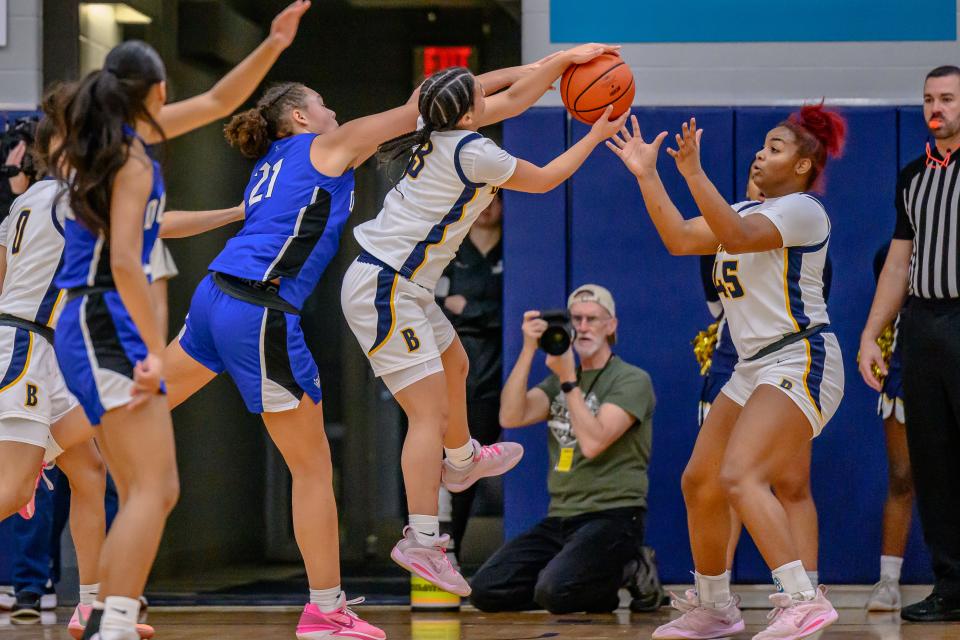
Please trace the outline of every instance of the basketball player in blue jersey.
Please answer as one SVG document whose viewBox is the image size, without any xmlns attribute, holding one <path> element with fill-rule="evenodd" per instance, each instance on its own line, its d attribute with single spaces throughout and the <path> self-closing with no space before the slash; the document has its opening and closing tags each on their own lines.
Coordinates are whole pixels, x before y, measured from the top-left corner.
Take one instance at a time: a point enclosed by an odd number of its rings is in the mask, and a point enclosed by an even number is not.
<svg viewBox="0 0 960 640">
<path fill-rule="evenodd" d="M 168 398 L 174 408 L 224 371 L 229 372 L 251 412 L 259 413 L 292 473 L 294 526 L 308 574 L 311 595 L 298 624 L 297 637 L 304 640 L 330 636 L 384 638 L 384 633 L 353 614 L 340 585 L 337 513 L 332 484 L 332 465 L 323 422 L 319 371 L 305 343 L 298 314 L 338 249 L 341 232 L 354 203 L 354 169 L 368 159 L 380 144 L 415 127 L 418 113 L 416 102 L 341 125 L 318 93 L 298 83 L 283 83 L 269 89 L 254 108 L 236 116 L 225 129 L 226 138 L 245 156 L 257 160 L 244 196 L 246 215 L 244 226 L 210 265 L 211 274 L 197 287 L 182 334 L 167 347 Z M 492 90 L 498 90 L 533 72 L 534 65 L 495 71 L 484 76 Z"/>
<path fill-rule="evenodd" d="M 105 477 L 102 460 L 90 437 L 93 429 L 75 397 L 67 391 L 53 351 L 54 324 L 65 297 L 53 281 L 63 260 L 65 215 L 69 208 L 60 183 L 49 177 L 33 185 L 10 207 L 13 214 L 0 225 L 0 280 L 3 284 L 0 301 L 0 358 L 7 363 L 4 386 L 0 387 L 0 520 L 20 508 L 20 515 L 28 519 L 33 516 L 33 492 L 45 450 L 53 446 L 57 464 L 67 474 L 71 488 L 71 532 L 77 551 L 81 599 L 68 628 L 79 639 L 97 594 L 100 553 L 104 537 L 104 505 Z M 226 210 L 207 212 L 166 212 L 159 233 L 165 237 L 181 237 L 203 232 L 243 217 L 242 206 Z M 60 91 L 53 91 L 44 99 L 44 116 L 38 127 L 34 153 L 38 167 L 44 167 L 50 145 L 59 143 Z M 78 439 L 64 451 L 52 436 L 55 431 L 66 435 L 63 441 Z M 152 637 L 153 630 L 143 624 L 138 627 L 141 637 Z"/>
<path fill-rule="evenodd" d="M 122 497 L 121 507 L 105 543 L 100 569 L 102 608 L 95 608 L 83 634 L 86 640 L 136 640 L 139 602 L 168 515 L 176 501 L 179 489 L 170 414 L 164 392 L 162 351 L 165 346 L 152 307 L 145 268 L 162 220 L 165 193 L 159 164 L 150 156 L 149 143 L 180 135 L 229 113 L 250 94 L 282 51 L 291 43 L 308 2 L 292 3 L 273 21 L 269 39 L 207 93 L 166 107 L 165 67 L 156 52 L 143 42 L 129 40 L 108 53 L 102 70 L 93 72 L 70 89 L 64 103 L 63 141 L 52 154 L 51 167 L 67 189 L 72 214 L 65 223 L 64 265 L 55 283 L 67 291 L 67 301 L 57 326 L 55 349 L 68 389 L 76 396 L 92 424 L 98 425 L 102 449 Z"/>
<path fill-rule="evenodd" d="M 769 132 L 754 161 L 751 177 L 766 199 L 729 205 L 709 180 L 700 165 L 700 132 L 692 118 L 676 137 L 677 149 L 668 149 L 703 215 L 686 221 L 668 196 L 657 172 L 656 161 L 665 131 L 650 144 L 644 143 L 635 117 L 632 134 L 625 128 L 607 144 L 637 178 L 647 210 L 669 252 L 680 255 L 716 255 L 713 277 L 739 358 L 731 378 L 713 404 L 700 431 L 682 481 L 695 569 L 696 589 L 674 605 L 684 614 L 654 631 L 655 640 L 726 638 L 746 628 L 736 599 L 731 594 L 725 554 L 730 535 L 730 507 L 737 511 L 771 570 L 778 592 L 770 597 L 775 610 L 766 629 L 753 637 L 757 640 L 797 640 L 811 636 L 838 620 L 837 612 L 806 573 L 783 505 L 770 489 L 796 466 L 796 452 L 817 436 L 835 412 L 843 395 L 843 362 L 836 337 L 829 329 L 823 278 L 831 224 L 822 204 L 804 191 L 816 186 L 829 157 L 836 157 L 842 150 L 846 127 L 842 116 L 818 106 L 806 106 Z"/>
<path fill-rule="evenodd" d="M 543 168 L 511 156 L 476 130 L 523 111 L 541 97 L 570 64 L 585 62 L 616 48 L 590 43 L 544 59 L 537 69 L 500 94 L 485 98 L 487 86 L 463 67 L 438 71 L 423 83 L 418 100 L 419 128 L 381 146 L 382 157 L 397 158 L 414 152 L 404 176 L 388 194 L 377 218 L 358 226 L 354 233 L 363 251 L 345 274 L 340 300 L 348 323 L 369 358 L 375 375 L 382 378 L 410 421 L 401 461 L 408 504 L 409 524 L 390 555 L 397 564 L 445 590 L 467 597 L 471 587 L 448 560 L 444 549 L 449 537 L 439 535 L 438 494 L 441 482 L 452 492 L 462 491 L 482 477 L 503 474 L 519 462 L 523 448 L 512 442 L 483 447 L 471 438 L 467 421 L 466 394 L 467 355 L 449 321 L 435 302 L 434 287 L 472 225 L 500 188 L 542 193 L 551 190 L 570 177 L 602 140 L 620 127 L 627 115 L 611 122 L 609 108 L 583 139 Z"/>
</svg>

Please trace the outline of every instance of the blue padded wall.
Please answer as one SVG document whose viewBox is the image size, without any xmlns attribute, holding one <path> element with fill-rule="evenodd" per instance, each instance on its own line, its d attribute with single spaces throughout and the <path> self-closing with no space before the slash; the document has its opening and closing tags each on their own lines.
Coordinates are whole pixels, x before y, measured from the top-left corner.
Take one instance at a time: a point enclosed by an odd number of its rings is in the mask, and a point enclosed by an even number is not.
<svg viewBox="0 0 960 640">
<path fill-rule="evenodd" d="M 644 211 L 636 182 L 612 153 L 600 146 L 567 185 L 568 221 L 564 267 L 538 268 L 533 277 L 531 263 L 560 257 L 557 229 L 540 227 L 538 237 L 509 239 L 522 223 L 511 214 L 522 201 L 521 214 L 555 208 L 556 193 L 545 197 L 508 194 L 505 257 L 505 363 L 509 369 L 520 346 L 516 320 L 526 300 L 560 303 L 563 291 L 590 280 L 609 286 L 617 299 L 620 324 L 618 353 L 650 372 L 659 401 L 655 415 L 648 540 L 657 550 L 664 581 L 688 583 L 691 564 L 679 479 L 696 436 L 696 404 L 701 384 L 689 345 L 694 334 L 709 323 L 695 258 L 669 257 Z M 875 288 L 871 264 L 876 249 L 889 240 L 893 225 L 893 195 L 898 167 L 922 152 L 925 129 L 917 108 L 846 108 L 850 131 L 846 155 L 829 166 L 823 200 L 833 222 L 831 245 L 834 275 L 830 306 L 831 319 L 844 351 L 847 393 L 837 415 L 814 445 L 813 490 L 819 507 L 821 531 L 821 574 L 827 583 L 871 583 L 877 579 L 881 512 L 886 490 L 886 463 L 882 423 L 876 415 L 876 395 L 861 381 L 856 364 L 859 337 Z M 697 108 L 636 109 L 646 138 L 663 129 L 670 131 L 666 147 L 683 121 L 694 114 L 704 131 L 702 163 L 721 193 L 733 201 L 742 200 L 748 166 L 768 130 L 788 114 L 788 110 L 769 108 Z M 529 440 L 527 458 L 507 481 L 505 514 L 508 536 L 527 528 L 545 509 L 543 451 L 530 451 L 536 441 L 543 448 L 545 433 L 539 426 Z M 535 110 L 505 124 L 505 143 L 509 151 L 523 158 L 549 160 L 562 138 L 548 139 L 540 119 L 564 118 L 558 109 Z M 770 574 L 748 536 L 744 536 L 734 570 L 737 581 L 768 582 Z M 662 155 L 659 169 L 666 186 L 685 216 L 696 215 L 692 200 L 670 157 Z M 915 524 L 904 570 L 905 581 L 930 581 L 929 565 Z M 573 122 L 568 144 L 582 136 L 587 127 Z M 523 130 L 536 121 L 536 130 Z"/>
<path fill-rule="evenodd" d="M 567 288 L 566 278 L 567 246 L 567 188 L 562 185 L 547 194 L 535 195 L 504 191 L 504 295 L 503 308 L 505 377 L 522 348 L 521 322 L 524 310 L 564 307 Z M 525 456 L 521 464 L 506 476 L 504 482 L 505 537 L 509 539 L 524 531 L 545 516 L 548 504 L 546 481 L 548 462 L 545 425 L 541 424 L 520 429 L 504 431 L 504 438 L 522 443 L 525 448 Z M 503 132 L 504 146 L 520 158 L 543 166 L 566 149 L 567 123 L 565 111 L 560 108 L 531 110 L 507 123 Z M 549 373 L 541 361 L 535 364 L 530 377 L 530 384 L 538 383 Z"/>
</svg>

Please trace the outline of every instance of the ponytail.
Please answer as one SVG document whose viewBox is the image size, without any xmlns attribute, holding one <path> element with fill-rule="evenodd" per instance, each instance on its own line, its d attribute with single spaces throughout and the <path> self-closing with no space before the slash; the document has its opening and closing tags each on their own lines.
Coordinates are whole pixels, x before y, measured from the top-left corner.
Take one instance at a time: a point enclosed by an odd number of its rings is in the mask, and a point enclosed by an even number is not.
<svg viewBox="0 0 960 640">
<path fill-rule="evenodd" d="M 780 124 L 793 132 L 797 139 L 798 153 L 801 157 L 810 158 L 813 165 L 809 174 L 808 187 L 819 190 L 823 188 L 824 182 L 822 176 L 829 158 L 841 158 L 845 146 L 847 127 L 846 119 L 838 112 L 826 109 L 822 100 L 820 104 L 804 106 Z"/>
<path fill-rule="evenodd" d="M 305 86 L 299 83 L 287 82 L 274 85 L 268 89 L 253 108 L 235 115 L 224 128 L 224 134 L 228 143 L 239 151 L 246 158 L 257 159 L 266 154 L 272 143 L 278 139 L 289 136 L 291 132 L 290 111 L 297 108 L 305 108 L 308 96 Z"/>
<path fill-rule="evenodd" d="M 114 179 L 128 159 L 133 138 L 124 129 L 125 125 L 132 127 L 139 121 L 146 121 L 165 139 L 162 129 L 146 108 L 145 101 L 153 86 L 164 80 L 165 73 L 162 62 L 154 49 L 140 41 L 127 41 L 114 48 L 108 55 L 102 70 L 94 71 L 65 91 L 63 98 L 62 132 L 63 143 L 50 154 L 49 167 L 57 178 L 66 184 L 71 207 L 78 221 L 93 233 L 109 234 L 110 210 Z"/>
</svg>

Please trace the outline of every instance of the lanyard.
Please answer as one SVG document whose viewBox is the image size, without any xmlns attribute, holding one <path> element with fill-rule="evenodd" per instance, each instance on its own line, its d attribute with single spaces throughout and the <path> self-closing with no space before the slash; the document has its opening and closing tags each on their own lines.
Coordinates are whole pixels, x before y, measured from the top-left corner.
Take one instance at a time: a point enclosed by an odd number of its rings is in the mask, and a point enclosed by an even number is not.
<svg viewBox="0 0 960 640">
<path fill-rule="evenodd" d="M 607 369 L 610 363 L 615 356 L 615 354 L 611 354 L 607 361 L 596 377 L 590 385 L 588 389 L 584 393 L 584 400 L 588 397 L 592 390 L 603 374 Z M 582 370 L 578 369 L 578 381 L 582 374 Z"/>
<path fill-rule="evenodd" d="M 931 151 L 931 146 L 928 141 L 926 144 L 926 158 L 925 167 L 934 169 L 939 168 L 944 168 L 949 164 L 951 157 L 951 152 L 948 150 L 942 160 L 934 157 Z"/>
</svg>

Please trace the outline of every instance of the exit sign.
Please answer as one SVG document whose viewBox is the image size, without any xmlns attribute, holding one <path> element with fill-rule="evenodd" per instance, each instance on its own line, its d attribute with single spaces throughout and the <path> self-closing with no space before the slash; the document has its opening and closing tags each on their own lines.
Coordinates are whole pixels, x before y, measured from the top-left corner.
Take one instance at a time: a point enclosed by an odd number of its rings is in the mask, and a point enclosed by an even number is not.
<svg viewBox="0 0 960 640">
<path fill-rule="evenodd" d="M 414 76 L 417 82 L 438 71 L 446 68 L 460 66 L 470 68 L 476 65 L 476 51 L 473 46 L 465 45 L 459 46 L 425 46 L 416 48 L 414 58 Z"/>
</svg>

